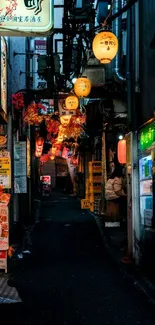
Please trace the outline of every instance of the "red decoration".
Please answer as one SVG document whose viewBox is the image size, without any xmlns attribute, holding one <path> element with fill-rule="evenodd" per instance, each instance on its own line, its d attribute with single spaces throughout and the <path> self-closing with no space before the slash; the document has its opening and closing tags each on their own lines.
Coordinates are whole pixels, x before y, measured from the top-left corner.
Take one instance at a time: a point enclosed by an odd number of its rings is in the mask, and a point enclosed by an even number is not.
<svg viewBox="0 0 155 325">
<path fill-rule="evenodd" d="M 50 158 L 50 154 L 48 153 L 43 155 L 40 157 L 40 162 L 43 164 L 49 160 Z"/>
<path fill-rule="evenodd" d="M 118 143 L 118 148 L 117 152 L 118 156 L 118 160 L 120 164 L 126 164 L 126 140 L 122 139 L 124 140 L 120 140 Z"/>
<path fill-rule="evenodd" d="M 52 135 L 57 135 L 59 130 L 60 122 L 56 120 L 52 120 L 52 119 L 47 123 L 46 127 L 49 134 L 50 133 Z"/>
<path fill-rule="evenodd" d="M 24 101 L 24 97 L 22 93 L 16 93 L 18 94 L 13 94 L 12 97 L 12 104 L 15 109 L 19 111 L 23 109 L 25 106 Z"/>
<path fill-rule="evenodd" d="M 39 136 L 36 140 L 36 145 L 35 156 L 37 157 L 41 157 L 43 149 L 44 142 L 44 138 L 40 137 Z"/>
</svg>

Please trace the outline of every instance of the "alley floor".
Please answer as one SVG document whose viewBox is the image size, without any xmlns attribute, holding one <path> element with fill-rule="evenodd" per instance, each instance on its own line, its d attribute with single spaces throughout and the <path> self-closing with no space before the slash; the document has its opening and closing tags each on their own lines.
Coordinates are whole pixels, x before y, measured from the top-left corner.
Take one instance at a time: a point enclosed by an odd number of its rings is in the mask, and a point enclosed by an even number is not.
<svg viewBox="0 0 155 325">
<path fill-rule="evenodd" d="M 19 262 L 19 266 L 12 271 L 10 284 L 16 289 L 22 302 L 11 304 L 0 304 L 0 318 L 4 324 L 10 324 L 45 325 L 113 325 L 135 325 L 139 324 L 144 325 L 155 325 L 155 312 L 145 296 L 129 283 L 127 279 L 115 264 L 110 258 L 104 247 L 94 218 L 85 210 L 80 210 L 80 203 L 75 197 L 63 195 L 52 195 L 50 199 L 45 200 L 42 205 L 41 216 L 41 222 L 37 224 L 33 232 L 33 241 L 32 254 Z"/>
</svg>

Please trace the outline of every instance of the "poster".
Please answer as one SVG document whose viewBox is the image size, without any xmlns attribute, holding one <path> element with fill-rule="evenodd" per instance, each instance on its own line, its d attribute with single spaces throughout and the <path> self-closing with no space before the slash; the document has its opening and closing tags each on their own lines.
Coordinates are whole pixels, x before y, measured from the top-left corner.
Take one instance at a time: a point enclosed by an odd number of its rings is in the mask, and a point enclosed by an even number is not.
<svg viewBox="0 0 155 325">
<path fill-rule="evenodd" d="M 1 107 L 4 113 L 7 114 L 7 47 L 6 42 L 4 38 L 5 37 L 1 37 Z"/>
<path fill-rule="evenodd" d="M 27 177 L 29 177 L 30 179 L 31 173 L 31 150 L 30 141 L 27 137 Z"/>
<path fill-rule="evenodd" d="M 14 189 L 15 193 L 27 193 L 27 143 L 26 141 L 23 141 L 19 142 L 15 142 L 14 147 Z"/>
<path fill-rule="evenodd" d="M 11 188 L 11 162 L 10 157 L 0 157 L 0 185 L 1 185 L 5 188 Z"/>
<path fill-rule="evenodd" d="M 0 251 L 7 250 L 9 246 L 9 231 L 8 226 L 9 228 L 8 217 L 8 206 L 6 204 L 0 203 Z"/>
<path fill-rule="evenodd" d="M 42 184 L 51 185 L 51 176 L 49 175 L 43 175 L 45 176 L 41 176 L 40 179 L 42 182 Z"/>
<path fill-rule="evenodd" d="M 0 251 L 0 269 L 5 269 L 7 272 L 7 251 Z"/>
</svg>

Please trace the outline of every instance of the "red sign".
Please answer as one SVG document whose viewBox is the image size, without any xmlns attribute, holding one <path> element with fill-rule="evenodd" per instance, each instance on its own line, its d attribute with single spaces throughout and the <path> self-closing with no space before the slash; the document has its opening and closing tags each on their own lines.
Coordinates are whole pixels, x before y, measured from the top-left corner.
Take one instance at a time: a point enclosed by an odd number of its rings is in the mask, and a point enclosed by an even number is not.
<svg viewBox="0 0 155 325">
<path fill-rule="evenodd" d="M 47 184 L 50 185 L 51 183 L 51 178 L 48 174 L 48 176 L 43 176 L 42 175 L 41 180 L 43 184 Z"/>
<path fill-rule="evenodd" d="M 42 54 L 40 53 L 44 54 L 42 52 L 46 52 L 47 42 L 46 40 L 35 40 L 35 50 L 38 54 Z"/>
<path fill-rule="evenodd" d="M 5 251 L 0 251 L 0 259 L 5 259 L 7 255 L 7 252 Z"/>
</svg>

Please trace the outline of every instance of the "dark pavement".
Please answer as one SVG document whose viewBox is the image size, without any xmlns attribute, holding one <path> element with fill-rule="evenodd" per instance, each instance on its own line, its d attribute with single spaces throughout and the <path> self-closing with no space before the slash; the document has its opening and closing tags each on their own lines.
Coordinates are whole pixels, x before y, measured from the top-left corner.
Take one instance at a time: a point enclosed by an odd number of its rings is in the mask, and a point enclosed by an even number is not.
<svg viewBox="0 0 155 325">
<path fill-rule="evenodd" d="M 134 325 L 138 324 L 145 325 L 155 325 L 155 313 L 152 306 L 148 302 L 146 297 L 133 286 L 110 258 L 103 245 L 98 228 L 93 217 L 86 210 L 80 210 L 80 204 L 75 197 L 60 196 L 54 195 L 51 199 L 44 202 L 42 206 L 42 217 L 41 221 L 35 228 L 33 232 L 33 244 L 32 255 L 19 262 L 19 267 L 12 272 L 11 281 L 16 288 L 23 303 L 0 305 L 0 314 L 1 320 L 4 316 L 4 324 L 10 324 L 44 325 L 48 324 L 59 325 L 124 325 L 122 324 Z"/>
</svg>

